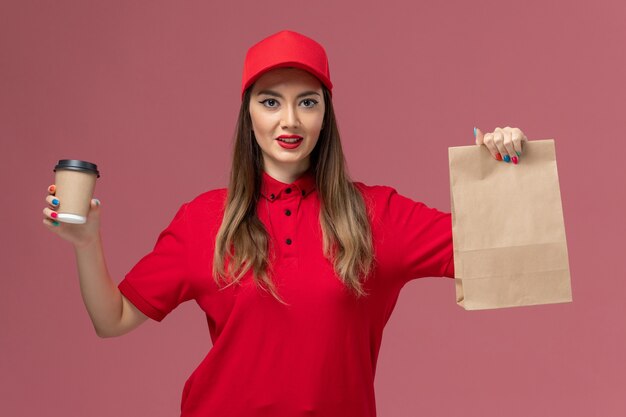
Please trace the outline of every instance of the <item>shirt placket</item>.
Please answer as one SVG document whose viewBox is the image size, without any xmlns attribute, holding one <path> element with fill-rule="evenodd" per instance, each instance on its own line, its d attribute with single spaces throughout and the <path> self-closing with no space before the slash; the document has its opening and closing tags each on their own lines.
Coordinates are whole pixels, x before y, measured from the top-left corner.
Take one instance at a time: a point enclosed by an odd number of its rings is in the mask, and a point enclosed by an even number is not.
<svg viewBox="0 0 626 417">
<path fill-rule="evenodd" d="M 280 198 L 275 201 L 273 213 L 273 218 L 278 219 L 279 229 L 276 237 L 277 243 L 280 247 L 283 258 L 291 264 L 297 259 L 297 249 L 301 243 L 298 241 L 297 230 L 297 220 L 301 197 L 300 190 L 296 187 L 285 187 L 280 194 Z"/>
</svg>

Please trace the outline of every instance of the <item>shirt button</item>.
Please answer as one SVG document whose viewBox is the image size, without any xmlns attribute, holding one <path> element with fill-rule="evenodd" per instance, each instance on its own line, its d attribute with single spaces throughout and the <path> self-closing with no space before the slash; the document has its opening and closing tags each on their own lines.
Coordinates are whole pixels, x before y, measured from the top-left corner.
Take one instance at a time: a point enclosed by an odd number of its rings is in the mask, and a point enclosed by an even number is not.
<svg viewBox="0 0 626 417">
<path fill-rule="evenodd" d="M 291 191 L 291 188 L 288 188 L 284 191 L 288 194 L 291 193 L 292 189 Z"/>
<path fill-rule="evenodd" d="M 286 238 L 286 242 L 289 246 L 290 244 L 291 246 L 292 240 L 288 238 L 287 240 Z"/>
<path fill-rule="evenodd" d="M 270 200 L 271 198 L 273 200 L 275 197 L 276 196 L 272 193 L 270 196 Z"/>
<path fill-rule="evenodd" d="M 291 215 L 291 212 L 288 208 L 286 211 L 285 209 L 285 213 L 288 217 L 289 216 Z"/>
</svg>

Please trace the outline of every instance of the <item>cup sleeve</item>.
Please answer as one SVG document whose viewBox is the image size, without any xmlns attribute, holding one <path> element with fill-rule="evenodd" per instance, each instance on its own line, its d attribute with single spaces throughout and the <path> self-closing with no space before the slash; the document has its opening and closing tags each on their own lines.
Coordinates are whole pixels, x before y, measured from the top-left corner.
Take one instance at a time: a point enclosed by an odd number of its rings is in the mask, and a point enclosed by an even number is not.
<svg viewBox="0 0 626 417">
<path fill-rule="evenodd" d="M 188 233 L 187 202 L 179 208 L 171 222 L 159 235 L 152 251 L 146 255 L 127 273 L 125 277 L 118 285 L 120 292 L 141 311 L 147 316 L 156 321 L 161 321 L 176 307 L 183 302 L 195 298 L 195 291 L 190 279 L 188 263 Z"/>
<path fill-rule="evenodd" d="M 445 277 L 454 278 L 453 246 L 451 213 L 443 212 L 399 194 L 392 186 L 387 189 L 384 213 L 386 232 L 394 246 L 395 260 L 400 277 L 404 282 L 423 277 Z"/>
</svg>

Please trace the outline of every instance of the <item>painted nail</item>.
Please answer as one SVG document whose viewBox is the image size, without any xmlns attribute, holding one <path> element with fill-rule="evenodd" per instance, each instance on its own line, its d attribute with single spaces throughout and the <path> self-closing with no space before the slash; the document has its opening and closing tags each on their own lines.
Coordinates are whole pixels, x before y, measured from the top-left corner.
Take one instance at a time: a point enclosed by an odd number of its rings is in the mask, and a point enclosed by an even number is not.
<svg viewBox="0 0 626 417">
<path fill-rule="evenodd" d="M 61 224 L 57 221 L 52 221 L 53 226 L 58 226 Z"/>
<path fill-rule="evenodd" d="M 505 155 L 503 159 L 504 159 L 504 161 L 508 163 L 509 161 L 510 163 L 510 159 L 509 155 Z"/>
<path fill-rule="evenodd" d="M 500 153 L 498 153 L 496 154 L 496 158 L 498 161 L 502 161 L 502 157 Z"/>
<path fill-rule="evenodd" d="M 55 206 L 59 204 L 59 200 L 55 198 L 52 200 L 52 204 L 55 205 Z"/>
<path fill-rule="evenodd" d="M 514 164 L 518 164 L 518 158 L 515 156 L 510 159 L 512 160 Z"/>
<path fill-rule="evenodd" d="M 98 199 L 94 199 L 94 203 L 98 206 L 100 205 L 100 201 Z"/>
<path fill-rule="evenodd" d="M 473 128 L 474 136 L 476 139 L 477 133 L 476 127 Z"/>
<path fill-rule="evenodd" d="M 53 211 L 50 215 L 51 217 L 56 219 L 58 216 L 58 214 L 57 213 Z"/>
<path fill-rule="evenodd" d="M 520 153 L 516 151 L 516 153 L 518 157 L 522 155 Z"/>
<path fill-rule="evenodd" d="M 48 187 L 48 191 L 51 193 L 55 192 L 56 187 L 54 186 L 56 185 L 51 185 Z"/>
</svg>

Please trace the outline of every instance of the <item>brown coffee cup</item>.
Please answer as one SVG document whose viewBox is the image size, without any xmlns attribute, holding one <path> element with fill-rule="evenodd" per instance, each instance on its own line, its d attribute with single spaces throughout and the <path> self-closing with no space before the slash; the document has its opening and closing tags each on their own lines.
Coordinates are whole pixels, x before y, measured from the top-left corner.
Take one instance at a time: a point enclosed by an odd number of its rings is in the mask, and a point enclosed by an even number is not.
<svg viewBox="0 0 626 417">
<path fill-rule="evenodd" d="M 59 203 L 57 220 L 65 223 L 82 224 L 86 223 L 91 201 L 95 187 L 96 179 L 100 177 L 96 164 L 85 161 L 77 160 L 59 160 L 58 164 L 54 167 L 56 189 L 55 196 L 59 199 Z"/>
</svg>

